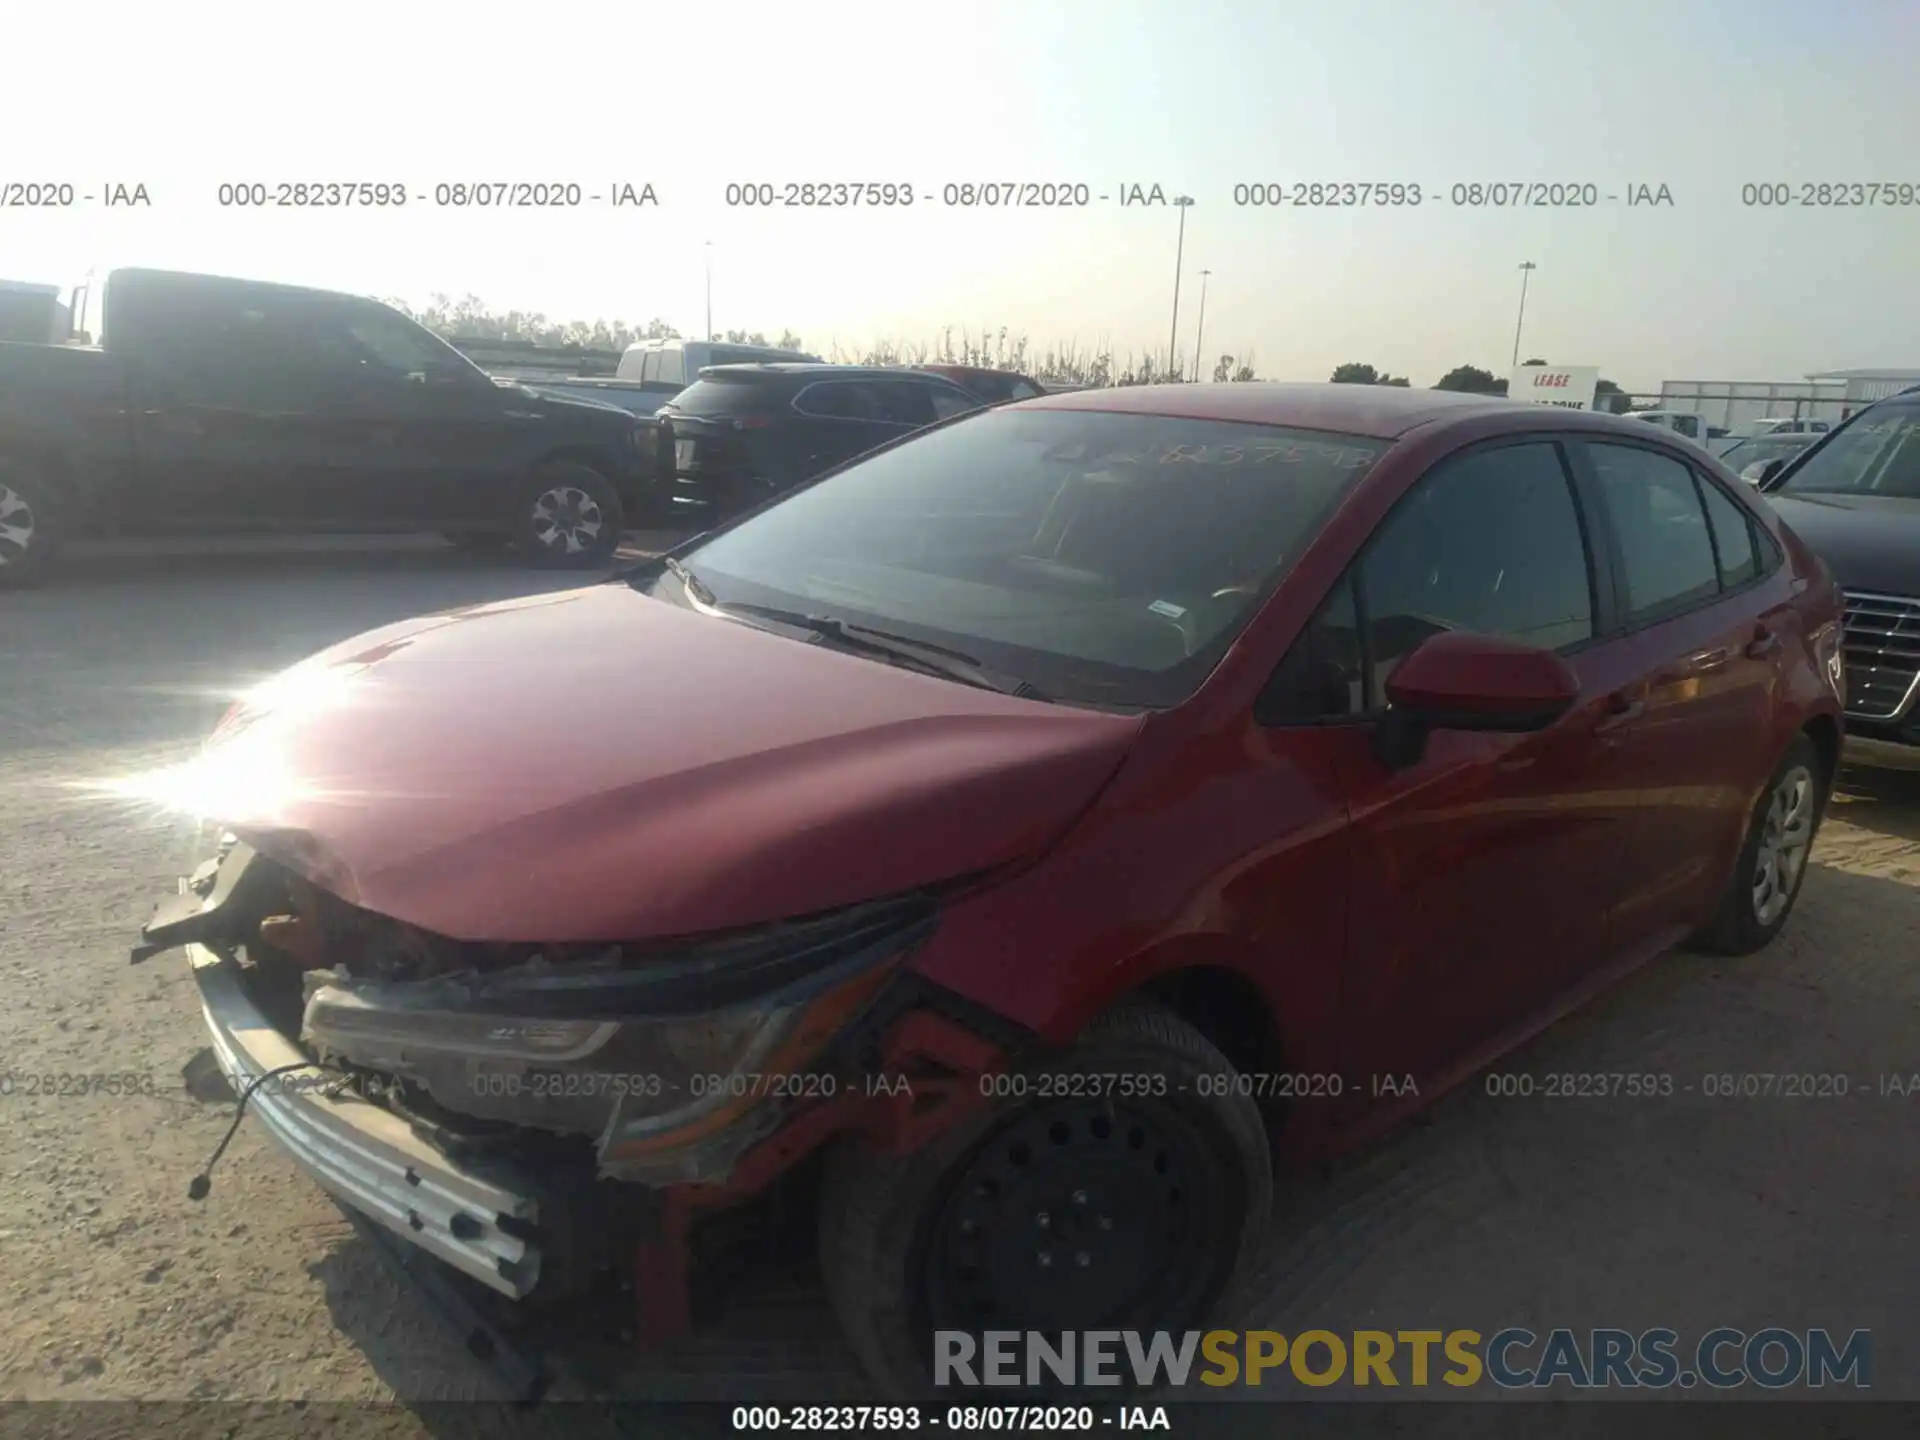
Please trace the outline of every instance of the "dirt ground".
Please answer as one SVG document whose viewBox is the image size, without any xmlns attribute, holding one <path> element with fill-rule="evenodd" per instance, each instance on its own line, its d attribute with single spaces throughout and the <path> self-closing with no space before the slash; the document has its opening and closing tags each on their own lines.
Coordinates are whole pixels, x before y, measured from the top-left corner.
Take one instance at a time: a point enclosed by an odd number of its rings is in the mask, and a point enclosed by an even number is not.
<svg viewBox="0 0 1920 1440">
<path fill-rule="evenodd" d="M 152 1096 L 0 1099 L 0 1399 L 437 1399 L 490 1395 L 487 1377 L 391 1280 L 331 1203 L 250 1125 L 243 1126 L 200 1204 L 185 1191 L 227 1126 L 231 1105 L 195 1101 L 181 1076 L 205 1043 L 193 985 L 177 955 L 129 968 L 128 941 L 196 853 L 180 823 L 75 787 L 186 757 L 243 684 L 350 633 L 409 614 L 562 584 L 427 546 L 251 553 L 97 553 L 40 591 L 0 595 L 0 1072 L 134 1072 L 155 1077 Z M 1285 1200 L 1254 1323 L 1276 1328 L 1670 1326 L 1688 1337 L 1717 1325 L 1873 1331 L 1876 1397 L 1920 1397 L 1913 1277 L 1920 1272 L 1920 1100 L 1880 1095 L 1879 1077 L 1920 1072 L 1920 776 L 1849 777 L 1823 834 L 1798 912 L 1780 944 L 1743 962 L 1669 956 L 1543 1037 L 1504 1068 L 1535 1071 L 1846 1073 L 1847 1099 L 1714 1099 L 1696 1091 L 1662 1100 L 1497 1099 L 1470 1085 L 1419 1125 Z M 815 1292 L 799 1282 L 674 1353 L 634 1362 L 619 1383 L 627 1393 L 740 1397 L 789 1391 L 847 1365 Z"/>
</svg>

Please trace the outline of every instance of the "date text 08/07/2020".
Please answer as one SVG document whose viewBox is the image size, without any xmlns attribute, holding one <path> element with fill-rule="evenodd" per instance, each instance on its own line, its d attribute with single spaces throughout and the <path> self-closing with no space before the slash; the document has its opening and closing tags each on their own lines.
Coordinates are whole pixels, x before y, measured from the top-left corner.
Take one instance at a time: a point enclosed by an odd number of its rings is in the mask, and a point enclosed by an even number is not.
<svg viewBox="0 0 1920 1440">
<path fill-rule="evenodd" d="M 916 1405 L 849 1405 L 746 1405 L 733 1407 L 730 1418 L 732 1431 L 768 1433 L 914 1432 L 922 1430 L 1027 1434 L 1038 1432 L 1093 1432 L 1100 1429 L 1170 1431 L 1174 1430 L 1166 1406 L 1134 1404 L 1108 1405 L 1048 1405 L 1044 1404 L 958 1405 L 926 1410 Z"/>
</svg>

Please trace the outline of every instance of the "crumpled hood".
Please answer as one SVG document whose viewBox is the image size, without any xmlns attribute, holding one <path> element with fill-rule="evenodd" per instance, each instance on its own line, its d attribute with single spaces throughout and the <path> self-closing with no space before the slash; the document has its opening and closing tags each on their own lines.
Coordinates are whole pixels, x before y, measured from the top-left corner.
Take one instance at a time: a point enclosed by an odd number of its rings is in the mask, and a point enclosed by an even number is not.
<svg viewBox="0 0 1920 1440">
<path fill-rule="evenodd" d="M 1841 588 L 1895 596 L 1920 597 L 1920 500 L 1896 496 L 1821 494 L 1798 496 L 1784 492 L 1768 493 L 1763 497 L 1828 566 Z"/>
<path fill-rule="evenodd" d="M 354 904 L 457 939 L 547 942 L 644 940 L 763 923 L 937 883 L 1037 852 L 1090 803 L 1114 772 L 1138 728 L 1138 720 L 1008 697 L 782 637 L 650 599 L 617 582 L 405 621 L 336 645 L 270 681 L 224 720 L 191 771 L 197 811 Z"/>
</svg>

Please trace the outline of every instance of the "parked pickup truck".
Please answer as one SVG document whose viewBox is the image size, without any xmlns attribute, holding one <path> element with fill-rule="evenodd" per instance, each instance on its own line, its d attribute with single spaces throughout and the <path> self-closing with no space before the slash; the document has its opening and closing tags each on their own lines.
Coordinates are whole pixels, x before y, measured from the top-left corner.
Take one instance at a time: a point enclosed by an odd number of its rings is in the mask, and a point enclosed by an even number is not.
<svg viewBox="0 0 1920 1440">
<path fill-rule="evenodd" d="M 54 343 L 62 337 L 67 308 L 61 304 L 59 286 L 0 279 L 0 342 Z"/>
<path fill-rule="evenodd" d="M 44 571 L 63 539 L 83 533 L 433 530 L 468 545 L 516 549 L 535 565 L 584 568 L 607 560 L 620 540 L 628 502 L 640 500 L 638 427 L 632 414 L 613 406 L 495 381 L 429 331 L 377 301 L 332 292 L 190 274 L 131 269 L 112 272 L 105 283 L 101 345 L 0 343 L 0 583 L 24 581 Z"/>
<path fill-rule="evenodd" d="M 638 342 L 625 350 L 614 377 L 525 378 L 520 382 L 544 392 L 609 403 L 648 419 L 684 389 L 708 366 L 750 363 L 819 362 L 819 357 L 798 351 L 751 345 L 671 339 Z"/>
</svg>

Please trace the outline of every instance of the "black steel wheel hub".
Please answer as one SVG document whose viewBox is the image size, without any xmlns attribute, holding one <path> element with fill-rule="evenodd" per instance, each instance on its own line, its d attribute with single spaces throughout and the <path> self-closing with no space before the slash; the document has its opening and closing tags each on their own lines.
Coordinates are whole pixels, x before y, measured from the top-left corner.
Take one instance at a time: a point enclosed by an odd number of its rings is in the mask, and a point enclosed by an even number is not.
<svg viewBox="0 0 1920 1440">
<path fill-rule="evenodd" d="M 995 1133 L 960 1170 L 935 1214 L 924 1255 L 927 1317 L 935 1329 L 1011 1329 L 1053 1331 L 1134 1324 L 1158 1329 L 1175 1321 L 1185 1302 L 1208 1291 L 1237 1230 L 1226 1169 L 1192 1125 L 1171 1106 L 1093 1100 L 1041 1105 Z"/>
</svg>

